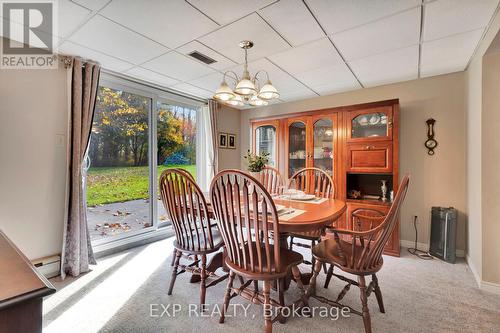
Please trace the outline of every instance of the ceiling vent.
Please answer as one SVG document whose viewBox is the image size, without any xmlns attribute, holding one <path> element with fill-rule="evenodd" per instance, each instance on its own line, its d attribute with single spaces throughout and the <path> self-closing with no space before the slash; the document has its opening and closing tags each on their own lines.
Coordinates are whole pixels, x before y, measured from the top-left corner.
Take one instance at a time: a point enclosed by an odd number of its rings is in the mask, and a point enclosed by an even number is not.
<svg viewBox="0 0 500 333">
<path fill-rule="evenodd" d="M 208 65 L 209 65 L 216 62 L 217 61 L 197 51 L 194 51 L 188 54 L 188 55 Z"/>
</svg>

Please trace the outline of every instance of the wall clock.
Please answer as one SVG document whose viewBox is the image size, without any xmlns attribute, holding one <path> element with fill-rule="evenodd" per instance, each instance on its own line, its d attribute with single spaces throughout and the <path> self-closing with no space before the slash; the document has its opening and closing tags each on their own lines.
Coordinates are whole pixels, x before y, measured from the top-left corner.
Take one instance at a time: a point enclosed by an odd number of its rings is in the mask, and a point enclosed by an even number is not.
<svg viewBox="0 0 500 333">
<path fill-rule="evenodd" d="M 428 150 L 428 154 L 430 155 L 434 155 L 434 149 L 438 146 L 438 142 L 434 139 L 434 128 L 435 120 L 431 118 L 426 121 L 426 123 L 428 128 L 427 131 L 427 135 L 428 139 L 425 142 L 425 146 Z"/>
</svg>

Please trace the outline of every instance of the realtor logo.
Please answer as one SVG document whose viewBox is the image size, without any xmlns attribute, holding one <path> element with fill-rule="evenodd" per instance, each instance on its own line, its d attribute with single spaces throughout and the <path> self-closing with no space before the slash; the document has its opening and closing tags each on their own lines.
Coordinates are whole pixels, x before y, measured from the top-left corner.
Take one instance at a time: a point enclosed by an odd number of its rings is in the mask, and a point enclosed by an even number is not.
<svg viewBox="0 0 500 333">
<path fill-rule="evenodd" d="M 56 57 L 53 53 L 54 49 L 55 21 L 54 22 L 55 5 L 53 1 L 35 1 L 30 2 L 12 1 L 0 1 L 1 5 L 1 16 L 3 17 L 2 28 L 2 36 L 5 37 L 2 41 L 2 47 L 0 68 L 23 69 L 31 68 L 38 69 L 57 68 L 57 64 Z"/>
</svg>

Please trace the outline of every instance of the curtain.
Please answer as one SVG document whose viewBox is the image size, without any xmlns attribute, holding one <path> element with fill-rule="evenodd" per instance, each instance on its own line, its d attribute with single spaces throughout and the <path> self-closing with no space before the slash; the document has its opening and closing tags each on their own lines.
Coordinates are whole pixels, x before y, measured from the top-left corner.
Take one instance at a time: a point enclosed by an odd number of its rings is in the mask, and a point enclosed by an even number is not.
<svg viewBox="0 0 500 333">
<path fill-rule="evenodd" d="M 214 100 L 209 100 L 207 106 L 202 107 L 201 112 L 201 125 L 198 130 L 200 139 L 198 160 L 198 168 L 197 172 L 198 178 L 198 183 L 203 191 L 208 191 L 212 179 L 218 171 L 217 131 L 217 115 L 219 111 L 219 104 Z"/>
<path fill-rule="evenodd" d="M 61 260 L 61 275 L 63 279 L 68 274 L 74 276 L 89 271 L 89 264 L 96 264 L 89 237 L 86 214 L 85 179 L 84 162 L 90 139 L 100 71 L 100 65 L 90 62 L 85 62 L 78 58 L 74 58 L 72 66 L 71 91 L 70 135 L 69 164 L 68 205 L 63 237 L 63 246 Z"/>
</svg>

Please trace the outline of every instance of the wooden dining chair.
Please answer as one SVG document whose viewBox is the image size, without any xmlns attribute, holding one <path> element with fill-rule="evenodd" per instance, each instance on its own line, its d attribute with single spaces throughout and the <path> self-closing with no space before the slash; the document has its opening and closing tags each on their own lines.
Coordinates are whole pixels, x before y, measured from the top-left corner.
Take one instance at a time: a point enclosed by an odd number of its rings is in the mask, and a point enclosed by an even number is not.
<svg viewBox="0 0 500 333">
<path fill-rule="evenodd" d="M 180 173 L 181 173 L 185 176 L 191 178 L 194 182 L 195 180 L 192 174 L 186 170 L 185 169 L 177 168 L 170 168 L 167 170 L 175 170 Z M 175 263 L 176 255 L 176 250 L 175 248 L 172 255 L 171 266 L 173 267 Z M 197 259 L 196 255 L 195 257 L 195 261 Z M 160 193 L 160 197 L 161 199 L 161 195 Z"/>
<path fill-rule="evenodd" d="M 335 185 L 333 179 L 323 170 L 318 168 L 308 167 L 300 170 L 293 175 L 292 176 L 289 181 L 289 186 L 302 191 L 308 194 L 313 194 L 319 198 L 335 198 Z M 321 237 L 324 233 L 324 229 L 320 229 L 309 232 L 290 233 L 289 249 L 293 249 L 294 245 L 305 248 L 311 249 L 316 243 L 321 241 Z M 303 263 L 314 266 L 314 257 L 311 255 L 311 261 L 305 260 Z M 294 242 L 295 237 L 304 240 L 311 242 L 309 244 L 304 242 Z M 326 266 L 325 264 L 324 269 L 326 274 Z"/>
<path fill-rule="evenodd" d="M 343 298 L 352 285 L 359 287 L 362 306 L 361 312 L 350 307 L 350 311 L 363 317 L 365 332 L 371 333 L 371 321 L 367 301 L 368 297 L 374 292 L 381 312 L 385 313 L 382 295 L 376 274 L 383 267 L 383 260 L 382 256 L 383 250 L 396 226 L 399 213 L 407 192 L 409 184 L 409 177 L 407 174 L 403 179 L 390 210 L 380 223 L 380 217 L 374 216 L 362 216 L 360 212 L 356 215 L 365 220 L 372 221 L 374 227 L 366 231 L 357 231 L 337 229 L 333 229 L 334 238 L 325 240 L 313 247 L 312 253 L 316 260 L 314 271 L 304 297 L 306 299 L 312 297 L 322 302 L 338 307 L 345 307 L 346 305 L 340 303 Z M 357 276 L 357 282 L 343 275 L 331 273 L 332 275 L 347 283 L 335 300 L 330 300 L 324 297 L 315 295 L 314 287 L 323 263 L 329 263 L 338 268 L 342 271 Z M 367 287 L 365 278 L 369 274 L 373 278 Z M 341 239 L 339 234 L 346 235 L 350 238 L 349 240 Z"/>
<path fill-rule="evenodd" d="M 219 250 L 224 244 L 219 231 L 211 225 L 210 217 L 207 204 L 203 194 L 191 175 L 187 171 L 175 169 L 166 169 L 160 177 L 160 193 L 166 211 L 172 223 L 176 238 L 174 242 L 174 265 L 167 295 L 171 295 L 177 276 L 185 272 L 200 276 L 200 304 L 203 310 L 205 300 L 206 288 L 215 285 L 227 277 L 227 274 L 219 277 L 213 272 L 207 271 L 207 254 L 213 253 Z M 193 260 L 191 264 L 180 264 L 181 257 Z M 201 268 L 199 266 L 201 257 Z"/>
<path fill-rule="evenodd" d="M 264 187 L 270 194 L 279 194 L 280 188 L 284 184 L 283 179 L 280 173 L 277 169 L 272 167 L 266 166 L 263 170 L 256 175 L 256 178 Z"/>
<path fill-rule="evenodd" d="M 224 298 L 220 323 L 223 323 L 230 299 L 238 295 L 256 304 L 263 304 L 266 310 L 271 306 L 284 307 L 284 279 L 291 271 L 295 280 L 301 289 L 300 271 L 297 266 L 303 261 L 302 255 L 282 247 L 280 243 L 280 237 L 272 237 L 280 234 L 280 227 L 276 207 L 270 195 L 263 185 L 252 176 L 238 170 L 225 170 L 216 175 L 211 184 L 210 192 L 211 200 L 219 229 L 225 242 L 227 254 L 225 261 L 230 271 L 228 283 Z M 265 332 L 272 332 L 272 322 L 283 319 L 279 314 L 272 319 L 270 311 L 265 311 Z M 270 290 L 272 281 L 278 281 L 279 301 L 270 298 Z M 237 287 L 232 287 L 235 276 L 241 277 L 248 280 Z M 263 293 L 259 292 L 255 285 L 259 281 L 263 281 Z M 253 281 L 254 289 L 248 288 Z"/>
</svg>

